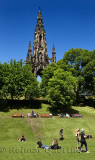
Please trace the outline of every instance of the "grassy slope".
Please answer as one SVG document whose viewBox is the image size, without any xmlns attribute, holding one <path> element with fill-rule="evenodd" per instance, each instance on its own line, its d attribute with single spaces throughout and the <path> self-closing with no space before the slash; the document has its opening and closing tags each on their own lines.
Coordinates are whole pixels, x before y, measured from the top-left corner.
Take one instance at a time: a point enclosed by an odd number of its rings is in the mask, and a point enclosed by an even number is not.
<svg viewBox="0 0 95 160">
<path fill-rule="evenodd" d="M 12 113 L 19 113 L 23 112 L 26 116 L 29 111 L 31 112 L 31 110 L 25 110 L 25 109 L 17 111 L 18 110 L 13 110 L 7 113 L 4 113 L 0 112 L 0 158 L 3 160 L 7 159 L 8 160 L 13 159 L 11 160 L 15 160 L 19 159 L 20 160 L 25 159 L 31 160 L 29 159 L 36 160 L 36 159 L 43 160 L 41 159 L 48 160 L 46 159 L 54 160 L 56 157 L 56 160 L 60 159 L 69 160 L 67 159 L 74 160 L 79 160 L 81 159 L 86 160 L 91 159 L 89 160 L 94 160 L 95 154 L 95 142 L 94 144 L 95 138 L 94 139 L 95 131 L 95 124 L 94 126 L 95 118 L 95 111 L 93 108 L 87 107 L 72 107 L 75 109 L 79 111 L 83 116 L 82 118 L 61 118 L 55 117 L 52 119 L 48 118 L 30 119 L 32 118 L 27 119 L 27 118 L 22 119 L 18 118 L 11 118 Z M 86 134 L 90 134 L 94 137 L 92 139 L 88 139 L 87 141 L 88 147 L 89 152 L 90 150 L 90 154 L 82 153 L 77 153 L 75 148 L 76 146 L 75 132 L 76 128 L 84 128 L 86 132 Z M 51 145 L 52 142 L 54 138 L 60 139 L 59 138 L 59 131 L 63 126 L 64 128 L 64 141 L 59 141 L 59 143 L 62 147 L 62 149 L 57 152 L 52 150 L 46 151 L 41 149 L 37 150 L 35 150 L 36 144 L 38 137 L 41 137 L 43 144 Z M 42 104 L 42 108 L 38 110 L 36 109 L 33 111 L 40 113 L 38 114 L 44 113 L 48 113 L 47 109 L 48 105 Z M 27 141 L 25 142 L 19 142 L 17 141 L 18 137 L 22 134 L 25 134 Z"/>
</svg>

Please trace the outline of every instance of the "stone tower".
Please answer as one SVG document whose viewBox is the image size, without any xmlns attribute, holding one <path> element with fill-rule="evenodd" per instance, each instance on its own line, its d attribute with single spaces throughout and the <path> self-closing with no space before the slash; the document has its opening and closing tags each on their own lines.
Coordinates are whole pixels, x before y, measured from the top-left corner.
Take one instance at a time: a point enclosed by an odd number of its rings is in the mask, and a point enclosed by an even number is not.
<svg viewBox="0 0 95 160">
<path fill-rule="evenodd" d="M 52 54 L 52 62 L 55 62 L 56 64 L 56 54 L 54 45 L 53 43 Z"/>
<path fill-rule="evenodd" d="M 34 36 L 33 51 L 33 55 L 31 55 L 31 44 L 29 41 L 29 47 L 26 59 L 26 64 L 32 64 L 32 71 L 37 77 L 37 75 L 41 75 L 41 71 L 46 67 L 49 65 L 49 60 L 51 60 L 51 61 L 56 63 L 56 55 L 54 46 L 53 44 L 52 54 L 52 58 L 49 58 L 47 52 L 47 45 L 45 36 L 45 32 L 43 22 L 40 7 L 39 10 L 37 18 L 37 24 L 35 30 Z"/>
<path fill-rule="evenodd" d="M 32 58 L 31 51 L 32 53 L 31 46 L 31 42 L 29 42 L 29 47 L 26 59 L 26 64 L 31 64 L 32 60 Z"/>
</svg>

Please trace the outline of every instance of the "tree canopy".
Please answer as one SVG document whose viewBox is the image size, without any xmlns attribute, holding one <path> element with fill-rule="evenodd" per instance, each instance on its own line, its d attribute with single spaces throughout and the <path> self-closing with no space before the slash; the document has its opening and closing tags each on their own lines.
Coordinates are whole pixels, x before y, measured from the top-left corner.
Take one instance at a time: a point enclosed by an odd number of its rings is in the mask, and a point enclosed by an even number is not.
<svg viewBox="0 0 95 160">
<path fill-rule="evenodd" d="M 77 79 L 74 77 L 73 77 L 72 73 L 67 71 L 63 71 L 63 69 L 56 69 L 58 70 L 54 71 L 54 76 L 53 74 L 52 78 L 49 79 L 48 86 L 48 90 L 47 97 L 49 101 L 53 107 L 59 107 L 59 109 L 62 109 L 63 107 L 66 108 L 64 107 L 69 107 L 74 103 L 75 99 L 75 89 L 77 85 Z"/>
<path fill-rule="evenodd" d="M 89 94 L 95 94 L 95 50 L 91 51 L 77 48 L 75 49 L 72 48 L 64 54 L 63 59 L 60 60 L 56 63 L 52 63 L 42 71 L 41 79 L 43 80 L 41 82 L 39 86 L 39 84 L 36 77 L 34 75 L 31 71 L 31 65 L 25 65 L 23 61 L 21 60 L 17 62 L 15 61 L 17 60 L 12 60 L 8 63 L 0 64 L 0 97 L 5 98 L 11 97 L 11 99 L 15 98 L 19 98 L 23 96 L 29 99 L 29 98 L 34 97 L 39 97 L 41 92 L 41 96 L 46 97 L 53 107 L 58 107 L 61 109 L 64 107 L 70 107 L 75 101 L 75 99 L 78 105 L 79 101 L 79 95 L 84 93 Z"/>
<path fill-rule="evenodd" d="M 31 71 L 31 66 L 29 65 L 26 66 L 22 60 L 21 60 L 17 62 L 15 61 L 17 60 L 11 60 L 8 64 L 6 63 L 2 64 L 2 69 L 0 73 L 1 77 L 0 79 L 2 83 L 2 87 L 0 89 L 1 97 L 6 97 L 11 96 L 11 99 L 24 96 L 28 96 L 29 98 L 29 96 L 36 97 L 39 95 L 39 89 L 37 79 L 36 79 Z"/>
<path fill-rule="evenodd" d="M 51 103 L 54 104 L 58 102 L 56 97 L 60 93 L 60 96 L 57 97 L 60 97 L 61 95 L 61 87 L 63 86 L 60 86 L 60 92 L 57 89 L 60 83 L 61 82 L 57 80 L 61 78 L 59 77 L 62 76 L 62 72 L 65 74 L 71 74 L 72 72 L 72 76 L 70 75 L 71 77 L 76 78 L 75 83 L 77 80 L 77 86 L 73 88 L 76 94 L 76 99 L 77 105 L 79 102 L 79 95 L 84 93 L 88 94 L 92 93 L 93 95 L 95 92 L 95 50 L 93 51 L 86 50 L 77 48 L 75 49 L 72 48 L 64 54 L 63 59 L 59 60 L 56 64 L 53 63 L 46 68 L 44 69 L 43 73 L 41 86 L 42 86 L 43 91 L 48 98 Z M 63 76 L 64 81 L 69 81 L 71 80 L 69 79 L 64 79 L 64 77 Z M 55 91 L 53 95 L 53 93 L 54 89 Z M 71 100 L 73 99 L 71 95 Z M 56 84 L 55 86 L 55 82 L 56 80 Z M 55 98 L 55 103 L 54 101 Z M 65 86 L 65 82 L 64 83 Z M 54 86 L 53 84 L 54 82 Z M 56 92 L 56 96 L 55 95 Z"/>
<path fill-rule="evenodd" d="M 94 89 L 94 74 L 93 74 L 95 71 L 95 53 L 94 53 L 95 51 L 92 51 L 80 49 L 79 48 L 75 49 L 72 48 L 72 49 L 66 52 L 64 56 L 62 61 L 67 65 L 69 70 L 72 71 L 73 76 L 77 78 L 78 82 L 78 86 L 76 92 L 77 104 L 79 100 L 79 94 L 86 93 L 93 93 Z M 91 74 L 88 74 L 89 73 Z"/>
<path fill-rule="evenodd" d="M 52 78 L 53 74 L 54 76 L 54 72 L 57 68 L 57 64 L 52 62 L 48 67 L 44 68 L 43 72 L 42 70 L 42 75 L 41 80 L 42 78 L 41 86 L 41 88 L 42 96 L 46 97 L 45 96 L 47 95 L 48 85 L 49 79 Z"/>
</svg>

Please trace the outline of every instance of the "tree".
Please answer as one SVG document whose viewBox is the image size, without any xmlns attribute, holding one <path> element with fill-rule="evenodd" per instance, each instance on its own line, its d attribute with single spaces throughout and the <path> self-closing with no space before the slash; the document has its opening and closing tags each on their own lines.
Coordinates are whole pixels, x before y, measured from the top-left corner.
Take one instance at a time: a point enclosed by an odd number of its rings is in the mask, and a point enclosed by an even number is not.
<svg viewBox="0 0 95 160">
<path fill-rule="evenodd" d="M 24 65 L 24 62 L 21 60 L 17 62 L 15 61 L 17 60 L 12 60 L 8 63 L 10 64 L 4 63 L 3 66 L 3 78 L 2 76 L 3 81 L 3 85 L 1 90 L 2 94 L 2 97 L 8 97 L 10 94 L 11 98 L 11 99 L 16 98 L 17 98 L 27 95 L 30 97 L 33 96 L 33 97 L 38 96 L 39 90 L 37 79 L 36 79 L 31 71 L 31 66 L 29 65 Z"/>
<path fill-rule="evenodd" d="M 84 89 L 85 91 L 94 95 L 95 93 L 95 60 L 93 57 L 92 61 L 89 62 L 85 67 L 83 71 L 85 81 L 84 85 Z"/>
<path fill-rule="evenodd" d="M 31 65 L 24 65 L 23 70 L 23 74 L 24 88 L 24 94 L 26 98 L 27 96 L 29 100 L 29 97 L 31 100 L 31 96 L 33 99 L 35 97 L 39 97 L 40 96 L 40 92 L 39 81 L 38 83 L 37 79 L 31 71 Z"/>
<path fill-rule="evenodd" d="M 62 70 L 64 69 L 56 69 L 58 70 L 54 71 L 54 76 L 53 74 L 52 78 L 49 79 L 48 86 L 48 91 L 47 96 L 48 100 L 51 104 L 54 107 L 58 107 L 59 109 L 63 109 L 65 107 L 69 107 L 74 103 L 75 99 L 75 89 L 77 85 L 77 79 L 73 76 L 71 72 L 65 71 Z"/>
<path fill-rule="evenodd" d="M 40 85 L 42 94 L 42 96 L 46 97 L 45 96 L 47 95 L 48 85 L 49 79 L 52 78 L 53 75 L 55 70 L 57 69 L 57 64 L 52 62 L 48 67 L 44 68 L 44 70 L 42 72 L 42 76 L 41 77 L 42 81 Z"/>
<path fill-rule="evenodd" d="M 80 100 L 80 94 L 87 93 L 95 93 L 94 91 L 95 85 L 95 54 L 95 50 L 93 51 L 85 50 L 77 48 L 75 49 L 74 50 L 73 48 L 66 52 L 65 53 L 63 59 L 59 60 L 55 65 L 55 63 L 51 63 L 48 67 L 44 69 L 42 73 L 43 73 L 42 77 L 41 88 L 44 94 L 44 96 L 48 94 L 48 92 L 49 80 L 52 79 L 56 70 L 61 69 L 64 71 L 62 72 L 71 72 L 72 74 L 77 80 L 78 85 L 77 86 L 75 89 L 76 95 L 76 104 L 78 104 Z"/>
<path fill-rule="evenodd" d="M 86 80 L 87 75 L 85 71 L 86 76 L 85 74 L 84 76 L 84 72 L 85 68 L 92 59 L 93 52 L 88 50 L 78 49 L 80 48 L 74 49 L 73 48 L 71 49 L 67 52 L 65 54 L 63 58 L 63 62 L 67 65 L 69 70 L 72 72 L 73 76 L 75 76 L 76 77 L 78 81 L 78 85 L 76 89 L 76 95 L 77 105 L 79 102 L 79 93 L 87 89 L 85 84 L 86 84 L 86 82 L 87 78 Z"/>
<path fill-rule="evenodd" d="M 2 88 L 4 83 L 3 82 L 3 66 L 0 62 L 0 98 L 2 94 Z"/>
</svg>

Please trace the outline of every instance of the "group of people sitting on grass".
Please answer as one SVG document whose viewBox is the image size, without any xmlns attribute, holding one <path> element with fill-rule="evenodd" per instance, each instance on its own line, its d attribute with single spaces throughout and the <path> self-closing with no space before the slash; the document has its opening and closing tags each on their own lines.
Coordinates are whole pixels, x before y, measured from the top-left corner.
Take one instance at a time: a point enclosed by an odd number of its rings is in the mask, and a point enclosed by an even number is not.
<svg viewBox="0 0 95 160">
<path fill-rule="evenodd" d="M 34 112 L 33 109 L 31 114 L 30 111 L 27 115 L 27 117 L 34 118 L 38 118 L 39 116 L 39 114 Z"/>
<path fill-rule="evenodd" d="M 34 112 L 34 111 L 33 109 L 31 113 L 29 112 L 28 111 L 27 118 L 31 117 L 29 118 L 39 118 L 39 114 Z M 50 113 L 49 116 L 51 119 L 53 117 L 52 113 Z"/>
<path fill-rule="evenodd" d="M 48 146 L 49 145 L 43 145 L 40 138 L 39 139 L 37 143 L 36 148 L 49 149 L 61 149 L 61 146 L 59 145 L 58 144 L 57 138 L 56 140 L 55 138 L 53 142 L 52 145 Z M 26 141 L 26 139 L 24 135 L 24 134 L 21 136 L 20 137 L 18 140 L 20 142 Z M 64 139 L 63 136 L 63 129 L 65 128 L 61 128 L 59 133 L 61 136 L 62 137 L 58 139 L 62 140 Z"/>
<path fill-rule="evenodd" d="M 49 149 L 61 149 L 61 145 L 60 147 L 58 144 L 57 138 L 56 140 L 55 138 L 51 146 L 45 145 L 43 145 L 40 138 L 38 139 L 40 140 L 38 140 L 36 148 Z M 22 141 L 20 142 L 26 141 L 26 139 L 23 134 L 18 140 L 19 142 Z"/>
<path fill-rule="evenodd" d="M 61 149 L 61 146 L 59 145 L 58 144 L 57 138 L 56 140 L 55 138 L 53 142 L 52 145 L 48 146 L 49 145 L 43 145 L 40 138 L 38 139 L 40 140 L 38 140 L 36 148 L 49 149 Z"/>
<path fill-rule="evenodd" d="M 39 140 L 38 140 L 36 148 L 40 148 L 44 149 L 42 148 L 49 149 L 61 149 L 61 146 L 59 145 L 58 144 L 57 138 L 56 140 L 55 138 L 52 144 L 53 145 L 47 146 L 49 145 L 42 145 L 41 139 L 39 137 Z M 61 128 L 59 132 L 59 133 L 61 137 L 60 136 L 59 140 L 63 140 L 64 139 L 63 136 L 63 132 L 64 128 Z"/>
</svg>

